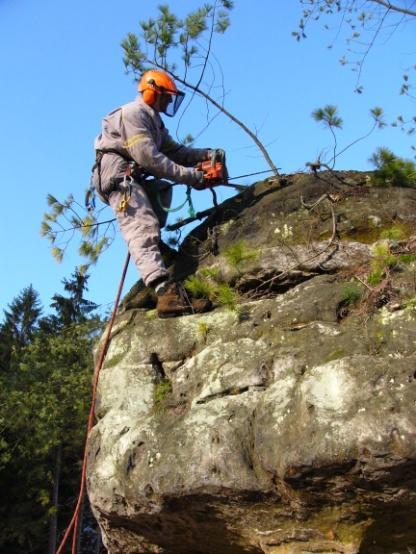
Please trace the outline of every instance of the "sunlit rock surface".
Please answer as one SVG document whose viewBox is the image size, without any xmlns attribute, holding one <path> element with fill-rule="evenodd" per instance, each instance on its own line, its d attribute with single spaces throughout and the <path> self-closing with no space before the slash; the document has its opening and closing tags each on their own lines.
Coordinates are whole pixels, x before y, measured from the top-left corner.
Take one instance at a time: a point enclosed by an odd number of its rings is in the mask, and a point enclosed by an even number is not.
<svg viewBox="0 0 416 554">
<path fill-rule="evenodd" d="M 324 173 L 321 180 L 311 175 L 296 175 L 260 183 L 228 202 L 185 240 L 174 270 L 178 279 L 208 268 L 240 294 L 236 307 L 218 306 L 210 313 L 166 320 L 157 319 L 153 311 L 133 308 L 139 287 L 128 295 L 114 328 L 110 348 L 100 376 L 97 421 L 89 440 L 88 488 L 92 507 L 102 530 L 104 543 L 111 554 L 166 553 L 178 554 L 409 553 L 416 552 L 416 278 L 416 190 L 370 187 L 366 173 Z M 230 246 L 241 240 L 247 257 L 233 262 L 226 254 Z M 307 207 L 320 200 L 314 209 Z"/>
</svg>

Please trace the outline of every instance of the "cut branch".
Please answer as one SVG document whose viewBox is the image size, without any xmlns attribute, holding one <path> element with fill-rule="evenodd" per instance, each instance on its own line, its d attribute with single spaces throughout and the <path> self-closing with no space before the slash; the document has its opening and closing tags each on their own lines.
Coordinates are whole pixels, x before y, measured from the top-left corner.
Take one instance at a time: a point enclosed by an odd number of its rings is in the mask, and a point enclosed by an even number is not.
<svg viewBox="0 0 416 554">
<path fill-rule="evenodd" d="M 173 77 L 175 81 L 179 82 L 196 93 L 203 97 L 209 102 L 246 132 L 259 148 L 275 176 L 279 176 L 279 173 L 277 168 L 271 159 L 265 147 L 258 138 L 256 134 L 251 131 L 247 126 L 232 114 L 223 106 L 215 100 L 208 94 L 196 86 L 191 84 L 174 73 L 161 64 L 155 62 L 151 60 L 146 60 L 150 63 L 163 70 L 168 72 Z"/>
</svg>

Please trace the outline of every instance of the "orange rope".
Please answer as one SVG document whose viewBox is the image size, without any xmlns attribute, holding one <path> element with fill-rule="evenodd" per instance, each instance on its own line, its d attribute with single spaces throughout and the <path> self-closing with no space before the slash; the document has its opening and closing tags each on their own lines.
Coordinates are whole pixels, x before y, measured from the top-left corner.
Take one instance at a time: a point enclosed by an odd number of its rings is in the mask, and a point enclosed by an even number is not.
<svg viewBox="0 0 416 554">
<path fill-rule="evenodd" d="M 99 374 L 104 362 L 110 340 L 112 328 L 114 323 L 130 259 L 130 253 L 128 253 L 125 262 L 122 275 L 117 293 L 111 318 L 107 328 L 103 346 L 101 350 L 99 358 L 95 367 L 93 384 L 91 405 L 87 427 L 87 438 L 94 424 L 94 417 L 97 389 Z M 77 503 L 70 523 L 67 528 L 64 536 L 55 554 L 61 554 L 73 528 L 72 554 L 76 554 L 76 547 L 78 532 L 80 510 L 85 492 L 86 484 L 87 454 L 87 441 L 86 441 L 83 460 L 80 489 Z"/>
</svg>

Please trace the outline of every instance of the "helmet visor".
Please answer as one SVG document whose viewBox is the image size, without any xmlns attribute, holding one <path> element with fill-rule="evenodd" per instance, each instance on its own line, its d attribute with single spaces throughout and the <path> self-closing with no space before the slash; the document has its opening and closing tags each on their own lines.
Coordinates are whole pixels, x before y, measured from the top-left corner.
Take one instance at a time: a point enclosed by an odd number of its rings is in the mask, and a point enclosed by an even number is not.
<svg viewBox="0 0 416 554">
<path fill-rule="evenodd" d="M 173 94 L 169 94 L 170 100 L 165 109 L 164 108 L 164 113 L 170 117 L 174 116 L 177 112 L 180 106 L 181 105 L 185 95 L 185 93 L 181 91 L 177 91 L 177 92 Z"/>
</svg>

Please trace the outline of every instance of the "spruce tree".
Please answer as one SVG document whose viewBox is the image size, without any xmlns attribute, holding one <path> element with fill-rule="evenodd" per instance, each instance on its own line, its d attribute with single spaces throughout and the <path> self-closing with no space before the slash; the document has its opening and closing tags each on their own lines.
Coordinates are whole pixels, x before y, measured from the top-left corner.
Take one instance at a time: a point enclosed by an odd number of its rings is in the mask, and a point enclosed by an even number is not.
<svg viewBox="0 0 416 554">
<path fill-rule="evenodd" d="M 30 297 L 26 288 L 10 305 L 1 328 L 11 330 L 8 336 L 12 342 L 7 367 L 0 375 L 0 483 L 3 501 L 0 506 L 0 551 L 5 554 L 54 552 L 59 536 L 66 524 L 76 498 L 85 437 L 85 430 L 90 400 L 90 390 L 93 367 L 92 347 L 101 321 L 92 314 L 96 304 L 84 299 L 88 278 L 75 272 L 70 279 L 63 282 L 67 296 L 56 294 L 52 303 L 55 313 L 41 319 L 33 317 L 41 312 L 37 295 L 32 289 L 31 297 L 38 300 L 32 303 L 31 318 L 20 316 L 24 304 L 21 299 Z"/>
</svg>

